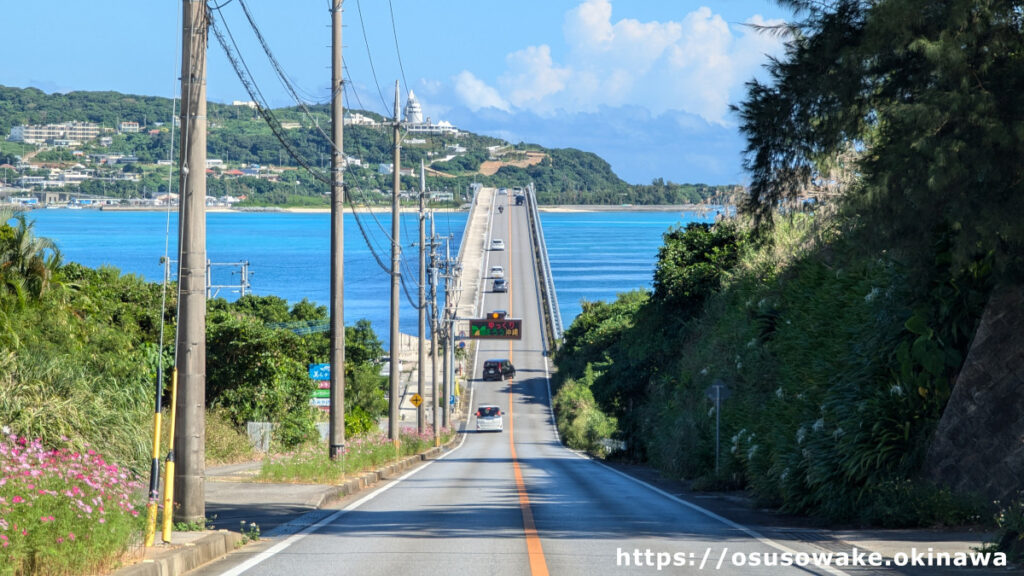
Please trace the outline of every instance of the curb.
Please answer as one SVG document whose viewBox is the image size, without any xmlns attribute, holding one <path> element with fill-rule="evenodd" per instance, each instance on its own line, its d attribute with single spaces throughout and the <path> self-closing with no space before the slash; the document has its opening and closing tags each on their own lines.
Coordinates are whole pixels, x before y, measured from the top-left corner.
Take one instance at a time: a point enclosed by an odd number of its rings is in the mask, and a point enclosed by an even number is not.
<svg viewBox="0 0 1024 576">
<path fill-rule="evenodd" d="M 452 443 L 458 438 L 459 434 L 455 434 L 449 442 L 439 447 L 435 447 L 417 455 L 408 456 L 396 462 L 376 470 L 364 473 L 339 485 L 330 488 L 316 498 L 306 503 L 315 509 L 319 509 L 337 502 L 346 497 L 366 489 L 381 481 L 395 476 L 421 462 L 433 459 L 447 451 Z"/>
<path fill-rule="evenodd" d="M 193 542 L 186 543 L 180 548 L 165 553 L 157 557 L 143 560 L 139 563 L 118 570 L 113 573 L 119 576 L 176 576 L 199 567 L 207 563 L 222 557 L 240 546 L 242 541 L 241 534 L 224 530 L 220 530 L 202 536 Z"/>
<path fill-rule="evenodd" d="M 195 540 L 166 551 L 156 550 L 154 557 L 144 559 L 139 562 L 114 571 L 111 576 L 178 576 L 223 557 L 243 545 L 241 533 L 224 530 L 219 530 L 204 534 Z M 339 485 L 330 487 L 318 497 L 306 502 L 314 509 L 320 509 L 366 489 L 381 481 L 395 476 L 421 462 L 434 459 L 448 451 L 463 433 L 458 431 L 447 443 L 430 449 L 417 455 L 408 456 L 396 462 L 370 472 L 366 472 Z"/>
</svg>

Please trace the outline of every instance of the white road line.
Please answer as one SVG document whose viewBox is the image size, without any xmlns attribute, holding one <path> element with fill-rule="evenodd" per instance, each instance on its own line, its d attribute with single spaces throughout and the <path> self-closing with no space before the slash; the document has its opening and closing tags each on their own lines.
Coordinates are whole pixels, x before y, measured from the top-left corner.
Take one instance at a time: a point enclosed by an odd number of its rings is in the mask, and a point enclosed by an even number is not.
<svg viewBox="0 0 1024 576">
<path fill-rule="evenodd" d="M 466 434 L 462 434 L 462 439 L 456 447 L 421 466 L 405 474 L 382 487 L 370 493 L 340 510 L 290 536 L 286 539 L 263 552 L 227 571 L 221 573 L 221 576 L 237 576 L 278 554 L 303 539 L 308 535 L 333 522 L 349 512 L 358 508 L 397 485 L 401 482 L 425 469 L 437 461 L 445 458 L 462 447 L 465 442 Z"/>
<path fill-rule="evenodd" d="M 789 554 L 797 554 L 797 551 L 785 545 L 764 536 L 755 530 L 737 523 L 717 514 L 698 505 L 692 503 L 637 478 L 616 469 L 590 457 L 573 450 L 568 450 L 580 458 L 591 462 L 635 483 L 643 486 L 650 490 L 675 502 L 742 532 L 763 544 Z M 815 567 L 835 576 L 850 576 L 849 574 L 831 566 L 817 566 Z"/>
</svg>

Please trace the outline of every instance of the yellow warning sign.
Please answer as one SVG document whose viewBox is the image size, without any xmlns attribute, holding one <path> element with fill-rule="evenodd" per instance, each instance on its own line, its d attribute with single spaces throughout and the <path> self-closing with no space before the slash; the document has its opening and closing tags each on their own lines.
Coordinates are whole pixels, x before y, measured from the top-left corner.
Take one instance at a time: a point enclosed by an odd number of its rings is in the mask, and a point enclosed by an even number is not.
<svg viewBox="0 0 1024 576">
<path fill-rule="evenodd" d="M 419 407 L 419 405 L 423 402 L 423 398 L 418 394 L 413 394 L 410 399 L 410 401 L 415 407 Z"/>
</svg>

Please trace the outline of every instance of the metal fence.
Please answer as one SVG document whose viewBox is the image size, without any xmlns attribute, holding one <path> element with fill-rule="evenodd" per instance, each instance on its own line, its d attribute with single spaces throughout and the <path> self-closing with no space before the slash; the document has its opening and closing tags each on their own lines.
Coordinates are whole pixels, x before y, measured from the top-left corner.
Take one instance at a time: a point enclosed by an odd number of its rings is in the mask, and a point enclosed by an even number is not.
<svg viewBox="0 0 1024 576">
<path fill-rule="evenodd" d="M 529 213 L 533 226 L 541 269 L 542 285 L 545 295 L 547 315 L 551 324 L 553 336 L 556 342 L 561 340 L 563 335 L 563 326 L 559 308 L 545 240 L 539 216 L 533 183 L 526 188 L 526 197 Z M 557 344 L 552 343 L 552 348 Z"/>
</svg>

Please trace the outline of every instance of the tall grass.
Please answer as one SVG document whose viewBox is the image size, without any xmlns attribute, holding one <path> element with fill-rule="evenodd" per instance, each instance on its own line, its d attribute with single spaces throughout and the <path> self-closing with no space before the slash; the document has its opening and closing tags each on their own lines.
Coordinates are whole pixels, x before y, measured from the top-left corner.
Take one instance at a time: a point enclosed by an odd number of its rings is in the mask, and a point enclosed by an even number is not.
<svg viewBox="0 0 1024 576">
<path fill-rule="evenodd" d="M 139 380 L 119 381 L 106 377 L 69 355 L 42 356 L 10 352 L 0 356 L 0 421 L 25 437 L 39 438 L 47 445 L 62 445 L 69 442 L 72 448 L 83 450 L 87 444 L 103 447 L 109 459 L 140 470 L 152 445 L 149 432 L 152 418 L 151 392 Z"/>
<path fill-rule="evenodd" d="M 258 477 L 259 481 L 332 484 L 343 481 L 347 475 L 357 474 L 393 462 L 401 457 L 422 453 L 434 446 L 433 430 L 428 426 L 422 435 L 407 431 L 402 431 L 399 449 L 382 433 L 369 433 L 348 439 L 342 457 L 332 461 L 328 456 L 326 446 L 320 442 L 307 444 L 292 452 L 272 456 L 265 461 Z M 442 429 L 439 434 L 442 444 L 448 442 L 455 434 L 449 429 Z"/>
</svg>

